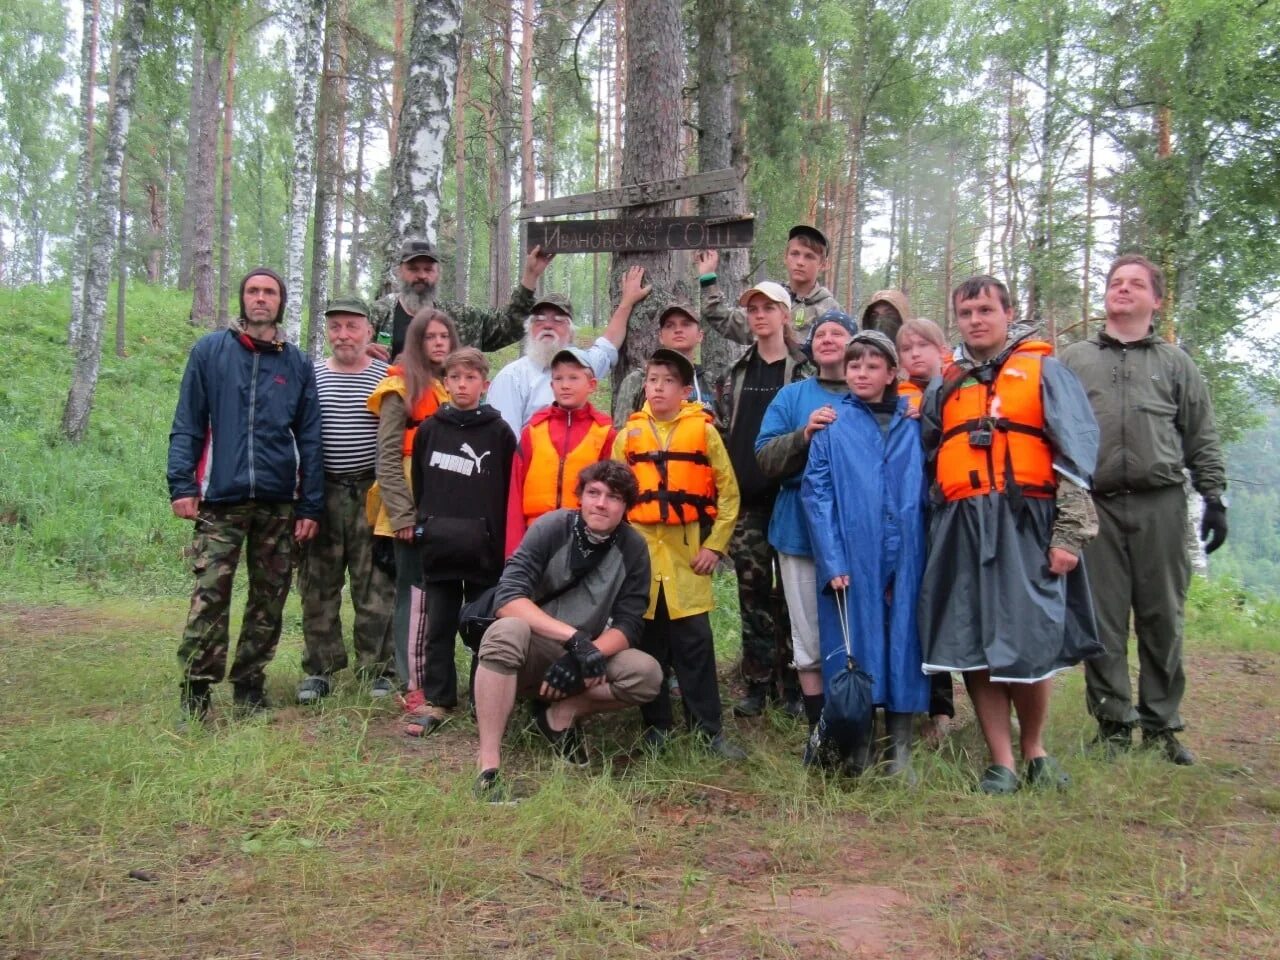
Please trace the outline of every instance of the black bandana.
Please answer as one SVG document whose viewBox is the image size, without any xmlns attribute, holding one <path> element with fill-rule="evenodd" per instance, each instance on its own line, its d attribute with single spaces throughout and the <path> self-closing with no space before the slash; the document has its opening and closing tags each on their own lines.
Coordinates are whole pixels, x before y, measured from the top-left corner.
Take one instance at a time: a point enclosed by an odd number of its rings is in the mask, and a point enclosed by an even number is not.
<svg viewBox="0 0 1280 960">
<path fill-rule="evenodd" d="M 576 577 L 591 569 L 601 560 L 616 538 L 619 527 L 606 537 L 601 538 L 591 532 L 579 512 L 574 516 L 573 529 L 573 544 L 570 556 L 570 571 Z"/>
</svg>

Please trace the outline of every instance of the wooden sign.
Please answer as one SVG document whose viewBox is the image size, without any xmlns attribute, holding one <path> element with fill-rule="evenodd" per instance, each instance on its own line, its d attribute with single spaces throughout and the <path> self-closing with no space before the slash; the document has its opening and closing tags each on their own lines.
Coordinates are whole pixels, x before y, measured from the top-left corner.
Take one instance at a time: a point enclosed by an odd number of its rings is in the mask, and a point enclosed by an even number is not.
<svg viewBox="0 0 1280 960">
<path fill-rule="evenodd" d="M 734 190 L 740 185 L 737 170 L 726 168 L 668 180 L 655 181 L 588 193 L 534 202 L 523 207 L 519 215 L 520 219 L 581 213 L 637 206 Z"/>
<path fill-rule="evenodd" d="M 651 218 L 628 220 L 585 220 L 528 222 L 526 226 L 529 247 L 539 245 L 547 253 L 615 253 L 660 250 L 717 249 L 751 246 L 754 238 L 754 218 L 749 214 L 715 218 L 695 217 Z"/>
</svg>

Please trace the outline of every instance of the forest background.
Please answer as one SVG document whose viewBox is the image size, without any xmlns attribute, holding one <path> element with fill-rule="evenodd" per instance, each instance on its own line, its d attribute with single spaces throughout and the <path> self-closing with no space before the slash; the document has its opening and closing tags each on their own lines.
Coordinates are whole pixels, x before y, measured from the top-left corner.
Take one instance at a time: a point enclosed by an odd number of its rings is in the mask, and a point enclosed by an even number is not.
<svg viewBox="0 0 1280 960">
<path fill-rule="evenodd" d="M 1022 316 L 1062 343 L 1083 336 L 1099 316 L 1105 264 L 1116 252 L 1140 249 L 1165 267 L 1171 281 L 1161 331 L 1191 352 L 1208 377 L 1231 454 L 1232 536 L 1211 567 L 1253 591 L 1280 595 L 1280 466 L 1276 465 L 1280 248 L 1280 15 L 1269 0 L 954 2 L 947 0 L 588 0 L 211 0 L 0 0 L 0 280 L 19 323 L 24 300 L 66 310 L 69 392 L 60 427 L 40 438 L 49 447 L 111 431 L 110 423 L 89 423 L 105 335 L 115 317 L 115 357 L 131 353 L 127 314 L 188 302 L 192 336 L 234 316 L 236 283 L 247 267 L 266 262 L 290 277 L 290 332 L 317 352 L 321 330 L 309 322 L 331 291 L 378 295 L 388 278 L 389 252 L 406 232 L 426 232 L 447 256 L 441 296 L 478 305 L 504 302 L 520 263 L 519 207 L 541 199 L 732 165 L 744 175 L 741 192 L 669 205 L 669 214 L 755 213 L 756 246 L 725 259 L 729 286 L 779 274 L 786 229 L 794 222 L 815 222 L 833 240 L 827 284 L 851 312 L 883 286 L 905 290 L 916 312 L 953 329 L 945 291 L 972 271 L 1007 277 Z M 573 297 L 580 320 L 594 324 L 607 314 L 617 264 L 602 256 L 559 256 L 544 283 Z M 0 543 L 32 550 L 31 492 L 0 481 Z M 663 290 L 696 287 L 687 254 L 672 255 L 655 269 Z M 641 343 L 653 334 L 651 307 L 632 322 Z M 146 488 L 164 498 L 158 465 Z"/>
</svg>

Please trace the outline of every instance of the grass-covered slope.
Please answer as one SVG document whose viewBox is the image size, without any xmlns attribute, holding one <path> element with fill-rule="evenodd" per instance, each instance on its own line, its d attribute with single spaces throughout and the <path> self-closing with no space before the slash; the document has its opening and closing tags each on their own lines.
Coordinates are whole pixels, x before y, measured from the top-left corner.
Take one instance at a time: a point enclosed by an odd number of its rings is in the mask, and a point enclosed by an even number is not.
<svg viewBox="0 0 1280 960">
<path fill-rule="evenodd" d="M 69 300 L 65 288 L 0 289 L 0 505 L 0 552 L 4 557 L 0 588 L 7 595 L 53 597 L 87 589 L 106 594 L 159 595 L 189 589 L 181 574 L 181 552 L 190 535 L 189 527 L 171 516 L 164 476 L 169 428 L 186 355 L 200 332 L 186 322 L 190 295 L 138 286 L 130 290 L 126 328 L 126 358 L 115 357 L 110 330 L 88 436 L 80 445 L 62 440 L 59 423 L 69 387 L 72 359 L 65 342 Z"/>
</svg>

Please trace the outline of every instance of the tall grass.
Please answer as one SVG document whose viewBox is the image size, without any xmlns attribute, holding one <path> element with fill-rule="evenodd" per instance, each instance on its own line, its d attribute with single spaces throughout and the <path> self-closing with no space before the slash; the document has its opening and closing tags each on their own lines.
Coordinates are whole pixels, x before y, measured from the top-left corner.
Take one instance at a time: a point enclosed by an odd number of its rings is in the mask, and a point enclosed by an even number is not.
<svg viewBox="0 0 1280 960">
<path fill-rule="evenodd" d="M 170 515 L 165 477 L 168 432 L 187 351 L 201 332 L 184 322 L 190 297 L 139 285 L 130 291 L 126 328 L 126 358 L 116 358 L 108 343 L 88 435 L 81 444 L 71 444 L 60 437 L 59 422 L 69 386 L 72 362 L 65 340 L 68 296 L 64 289 L 29 288 L 0 290 L 0 452 L 0 552 L 4 554 L 3 587 L 7 595 L 35 597 L 65 596 L 68 591 L 152 596 L 188 589 L 175 575 L 190 529 Z"/>
</svg>

